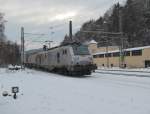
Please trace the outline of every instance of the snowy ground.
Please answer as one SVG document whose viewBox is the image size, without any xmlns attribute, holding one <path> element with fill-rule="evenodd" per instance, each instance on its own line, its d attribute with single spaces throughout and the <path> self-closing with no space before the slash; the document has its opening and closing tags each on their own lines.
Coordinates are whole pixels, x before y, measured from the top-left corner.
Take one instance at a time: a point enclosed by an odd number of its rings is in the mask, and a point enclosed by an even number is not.
<svg viewBox="0 0 150 114">
<path fill-rule="evenodd" d="M 131 72 L 129 71 L 136 72 L 149 72 L 150 74 L 150 68 L 135 68 L 137 69 L 131 68 L 133 69 L 128 68 L 122 69 L 118 67 L 111 67 L 113 68 L 109 67 L 111 68 L 104 67 L 100 67 L 97 69 L 102 70 L 108 70 L 119 71 L 117 70 L 122 71 L 127 71 Z"/>
<path fill-rule="evenodd" d="M 104 73 L 97 73 L 99 72 L 94 73 L 90 76 L 82 77 L 76 78 L 78 77 L 68 77 L 50 73 L 32 70 L 19 71 L 15 72 L 8 71 L 5 69 L 0 69 L 0 114 L 150 114 L 150 77 L 145 77 L 129 76 L 121 74 L 117 75 L 109 73 L 108 74 Z M 20 86 L 20 92 L 17 100 L 15 100 L 11 97 L 2 97 L 2 92 L 6 90 L 10 92 L 12 86 Z M 140 75 L 140 72 L 135 74 Z M 143 75 L 148 75 L 147 73 Z"/>
</svg>

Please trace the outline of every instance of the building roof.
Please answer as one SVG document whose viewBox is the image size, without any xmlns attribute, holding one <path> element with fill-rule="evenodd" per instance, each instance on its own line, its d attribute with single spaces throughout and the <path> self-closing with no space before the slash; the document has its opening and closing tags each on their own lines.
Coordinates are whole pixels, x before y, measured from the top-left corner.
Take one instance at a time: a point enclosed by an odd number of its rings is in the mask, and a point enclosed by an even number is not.
<svg viewBox="0 0 150 114">
<path fill-rule="evenodd" d="M 126 51 L 130 51 L 137 50 L 150 48 L 150 46 L 145 46 L 141 47 L 138 47 L 125 49 Z"/>
<path fill-rule="evenodd" d="M 150 48 L 150 46 L 145 46 L 141 47 L 137 47 L 133 48 L 124 49 L 124 51 L 128 51 L 141 50 L 145 49 Z M 94 53 L 93 55 L 106 54 L 107 52 L 97 52 L 99 53 Z M 115 50 L 113 51 L 108 51 L 109 54 L 110 53 L 120 52 L 120 50 Z"/>
<path fill-rule="evenodd" d="M 90 40 L 92 41 L 87 41 L 82 44 L 88 45 L 92 44 L 96 44 L 98 43 L 94 40 Z"/>
<path fill-rule="evenodd" d="M 98 43 L 94 40 L 92 40 L 88 43 L 91 44 L 96 44 Z"/>
</svg>

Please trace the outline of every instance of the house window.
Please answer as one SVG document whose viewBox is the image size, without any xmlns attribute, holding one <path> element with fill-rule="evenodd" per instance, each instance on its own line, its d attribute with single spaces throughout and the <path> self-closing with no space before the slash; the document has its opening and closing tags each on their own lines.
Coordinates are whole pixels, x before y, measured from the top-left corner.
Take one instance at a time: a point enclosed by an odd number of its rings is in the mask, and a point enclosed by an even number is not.
<svg viewBox="0 0 150 114">
<path fill-rule="evenodd" d="M 104 54 L 99 54 L 99 58 L 104 58 Z"/>
<path fill-rule="evenodd" d="M 142 50 L 135 50 L 133 51 L 132 52 L 132 56 L 142 56 Z"/>
<path fill-rule="evenodd" d="M 93 58 L 96 58 L 96 55 L 94 55 Z"/>
<path fill-rule="evenodd" d="M 128 67 L 126 66 L 128 65 L 124 64 L 124 68 Z"/>
<path fill-rule="evenodd" d="M 99 58 L 99 55 L 95 55 L 92 57 L 96 58 Z"/>
<path fill-rule="evenodd" d="M 113 52 L 113 57 L 119 57 L 120 56 L 120 52 L 115 52 L 114 54 Z"/>
<path fill-rule="evenodd" d="M 130 51 L 126 51 L 124 52 L 125 56 L 130 56 Z"/>
<path fill-rule="evenodd" d="M 112 57 L 112 54 L 110 53 L 106 54 L 105 53 L 105 57 Z"/>
</svg>

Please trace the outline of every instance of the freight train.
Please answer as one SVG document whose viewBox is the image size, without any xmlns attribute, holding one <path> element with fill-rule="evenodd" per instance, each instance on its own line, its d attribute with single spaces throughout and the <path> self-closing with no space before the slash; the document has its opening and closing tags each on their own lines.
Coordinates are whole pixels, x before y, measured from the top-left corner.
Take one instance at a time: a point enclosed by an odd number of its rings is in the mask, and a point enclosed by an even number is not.
<svg viewBox="0 0 150 114">
<path fill-rule="evenodd" d="M 25 62 L 25 64 L 27 67 L 34 68 L 32 67 L 42 69 L 66 75 L 74 76 L 78 76 L 89 75 L 98 68 L 97 67 L 96 64 L 93 63 L 93 58 L 89 51 L 88 46 L 78 43 L 73 43 L 69 44 L 56 47 L 49 49 L 44 48 L 43 51 L 39 51 L 31 53 L 26 52 Z"/>
</svg>

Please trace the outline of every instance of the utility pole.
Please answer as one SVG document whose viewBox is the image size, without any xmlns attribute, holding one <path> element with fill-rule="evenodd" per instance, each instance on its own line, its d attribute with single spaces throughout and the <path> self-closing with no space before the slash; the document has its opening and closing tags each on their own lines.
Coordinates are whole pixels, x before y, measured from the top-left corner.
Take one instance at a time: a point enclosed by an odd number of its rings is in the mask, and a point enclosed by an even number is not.
<svg viewBox="0 0 150 114">
<path fill-rule="evenodd" d="M 23 70 L 24 66 L 24 27 L 21 27 L 21 67 Z"/>
<path fill-rule="evenodd" d="M 69 33 L 70 41 L 72 42 L 73 41 L 72 36 L 72 21 L 69 21 Z"/>
<path fill-rule="evenodd" d="M 108 42 L 108 38 L 107 40 L 107 44 L 106 49 L 107 61 L 107 68 L 109 68 L 109 59 L 108 50 L 109 52 L 108 47 L 109 49 Z"/>
<path fill-rule="evenodd" d="M 109 45 L 108 36 L 107 33 L 105 39 L 106 37 L 106 54 L 107 64 L 107 68 L 109 68 L 109 58 L 108 54 L 109 50 Z M 108 32 L 108 25 L 106 21 L 104 21 L 104 32 Z"/>
<path fill-rule="evenodd" d="M 122 12 L 120 8 L 119 13 L 119 27 L 121 35 L 120 40 L 120 48 L 119 46 L 120 52 L 120 57 L 119 64 L 120 68 L 124 68 L 124 40 L 123 36 L 122 23 Z"/>
</svg>

